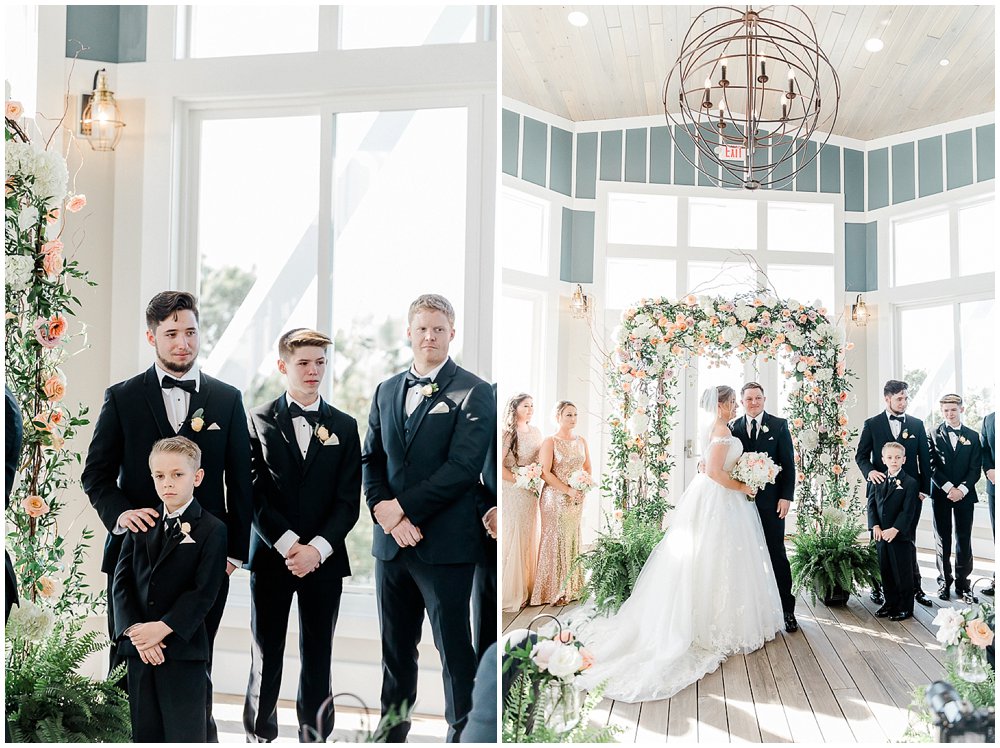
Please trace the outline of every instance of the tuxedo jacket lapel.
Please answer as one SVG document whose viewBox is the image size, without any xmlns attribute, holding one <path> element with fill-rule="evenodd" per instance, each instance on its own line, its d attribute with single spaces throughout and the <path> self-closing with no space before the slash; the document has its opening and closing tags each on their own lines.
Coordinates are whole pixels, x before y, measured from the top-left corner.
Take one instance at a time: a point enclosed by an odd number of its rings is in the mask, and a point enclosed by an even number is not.
<svg viewBox="0 0 1000 748">
<path fill-rule="evenodd" d="M 159 518 L 151 529 L 147 532 L 146 543 L 146 550 L 150 568 L 155 565 L 159 557 L 163 542 L 163 518 Z"/>
<path fill-rule="evenodd" d="M 301 468 L 303 463 L 303 459 L 294 430 L 294 425 L 290 414 L 285 396 L 281 395 L 274 402 L 274 407 L 272 410 L 272 416 L 287 447 L 292 454 L 296 464 Z"/>
<path fill-rule="evenodd" d="M 153 567 L 154 572 L 183 540 L 184 535 L 181 532 L 169 537 L 164 533 L 164 541 L 161 550 Z M 193 502 L 183 514 L 179 518 L 180 523 L 187 522 L 194 526 L 201 515 L 201 509 L 197 502 Z M 160 521 L 159 525 L 162 527 L 164 523 Z M 165 506 L 163 511 L 166 512 Z"/>
<path fill-rule="evenodd" d="M 949 433 L 945 429 L 945 424 L 941 424 L 936 430 L 936 434 L 935 435 L 941 445 L 948 455 L 954 457 L 956 451 L 952 446 Z"/>
<path fill-rule="evenodd" d="M 211 379 L 203 373 L 200 373 L 200 381 L 198 390 L 190 394 L 189 406 L 187 416 L 178 434 L 191 438 L 195 432 L 191 427 L 191 420 L 194 414 L 201 408 L 204 416 L 204 411 L 212 390 L 212 386 Z M 207 428 L 211 423 L 206 417 L 203 429 Z"/>
<path fill-rule="evenodd" d="M 456 374 L 457 366 L 450 358 L 434 380 L 439 390 L 430 397 L 425 399 L 411 417 L 413 422 L 406 436 L 405 444 L 408 450 L 425 417 L 440 399 Z"/>
<path fill-rule="evenodd" d="M 302 468 L 303 473 L 307 472 L 319 453 L 320 449 L 324 448 L 320 442 L 318 437 L 314 434 L 310 439 L 309 444 Z M 329 433 L 333 434 L 332 417 L 333 413 L 331 407 L 325 401 L 321 400 L 319 409 L 320 415 L 320 420 L 318 426 L 322 426 L 326 428 Z M 296 452 L 301 455 L 300 450 L 296 449 Z"/>
<path fill-rule="evenodd" d="M 406 381 L 406 371 L 398 376 L 393 393 L 392 419 L 395 426 L 400 444 L 406 444 L 404 421 L 405 417 Z"/>
<path fill-rule="evenodd" d="M 173 428 L 167 415 L 161 388 L 154 367 L 150 367 L 146 372 L 143 383 L 143 389 L 145 397 L 152 413 L 153 418 L 163 437 L 172 437 L 177 435 Z"/>
</svg>

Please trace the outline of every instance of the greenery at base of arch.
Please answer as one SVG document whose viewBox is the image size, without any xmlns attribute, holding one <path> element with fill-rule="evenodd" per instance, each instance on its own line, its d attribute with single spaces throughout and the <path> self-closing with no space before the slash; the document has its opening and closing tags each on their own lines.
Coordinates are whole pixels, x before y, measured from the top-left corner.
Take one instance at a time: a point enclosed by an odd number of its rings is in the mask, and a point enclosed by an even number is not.
<svg viewBox="0 0 1000 748">
<path fill-rule="evenodd" d="M 824 512 L 844 512 L 855 519 L 864 511 L 856 482 L 848 477 L 852 443 L 858 431 L 849 428 L 846 408 L 856 376 L 846 367 L 846 353 L 854 344 L 844 342 L 844 332 L 830 321 L 825 310 L 790 299 L 783 300 L 767 292 L 748 292 L 729 297 L 691 294 L 677 301 L 664 298 L 644 299 L 624 312 L 616 338 L 617 346 L 606 363 L 613 413 L 610 418 L 611 445 L 602 488 L 613 499 L 615 508 L 659 521 L 669 505 L 670 474 L 675 466 L 672 449 L 681 373 L 698 356 L 717 364 L 734 355 L 744 362 L 759 357 L 781 361 L 783 375 L 790 380 L 787 417 L 795 448 L 797 518 L 799 530 L 814 525 Z"/>
</svg>

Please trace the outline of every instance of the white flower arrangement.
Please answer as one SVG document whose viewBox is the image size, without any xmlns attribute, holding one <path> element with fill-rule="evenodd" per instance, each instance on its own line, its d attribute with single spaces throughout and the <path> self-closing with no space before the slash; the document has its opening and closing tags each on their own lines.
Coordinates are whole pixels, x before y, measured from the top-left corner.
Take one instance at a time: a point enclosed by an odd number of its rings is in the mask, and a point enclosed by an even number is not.
<svg viewBox="0 0 1000 748">
<path fill-rule="evenodd" d="M 31 277 L 34 270 L 34 259 L 26 255 L 9 255 L 5 257 L 5 284 L 15 292 L 21 292 L 27 289 L 31 281 Z"/>
<path fill-rule="evenodd" d="M 44 198 L 47 205 L 60 205 L 66 195 L 69 176 L 65 160 L 58 151 L 47 151 L 31 143 L 24 143 L 13 140 L 6 141 L 5 162 L 7 175 L 17 175 L 33 181 L 34 193 Z"/>
<path fill-rule="evenodd" d="M 516 487 L 524 490 L 528 490 L 536 493 L 540 490 L 542 482 L 542 466 L 538 463 L 530 463 L 529 465 L 515 467 L 514 473 L 516 477 L 515 482 Z"/>
<path fill-rule="evenodd" d="M 724 328 L 722 334 L 722 340 L 730 345 L 737 346 L 743 343 L 746 337 L 746 331 L 744 328 L 736 326 L 729 326 Z"/>
<path fill-rule="evenodd" d="M 759 491 L 765 486 L 774 483 L 778 474 L 781 470 L 767 454 L 762 452 L 744 452 L 731 471 L 731 477 L 746 484 L 751 488 Z M 755 497 L 747 496 L 748 501 L 753 501 Z"/>
<path fill-rule="evenodd" d="M 31 641 L 40 641 L 51 633 L 55 620 L 53 611 L 47 608 L 43 608 L 28 600 L 23 600 L 17 605 L 12 607 L 9 619 L 6 624 L 6 630 L 9 638 Z"/>
</svg>

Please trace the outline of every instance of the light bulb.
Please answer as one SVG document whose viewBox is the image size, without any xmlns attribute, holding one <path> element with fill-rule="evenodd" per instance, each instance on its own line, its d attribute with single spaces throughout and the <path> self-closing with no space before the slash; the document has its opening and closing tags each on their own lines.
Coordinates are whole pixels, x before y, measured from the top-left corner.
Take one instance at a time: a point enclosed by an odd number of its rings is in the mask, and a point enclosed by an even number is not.
<svg viewBox="0 0 1000 748">
<path fill-rule="evenodd" d="M 712 83 L 710 77 L 706 77 L 705 81 L 704 86 L 706 89 L 710 89 L 712 85 Z"/>
</svg>

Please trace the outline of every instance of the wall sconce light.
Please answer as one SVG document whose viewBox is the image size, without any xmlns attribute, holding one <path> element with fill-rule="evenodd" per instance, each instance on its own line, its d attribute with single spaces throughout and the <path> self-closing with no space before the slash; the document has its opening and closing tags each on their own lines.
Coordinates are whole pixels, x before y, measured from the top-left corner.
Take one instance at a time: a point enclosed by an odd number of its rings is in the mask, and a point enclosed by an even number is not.
<svg viewBox="0 0 1000 748">
<path fill-rule="evenodd" d="M 578 283 L 572 295 L 570 305 L 574 318 L 581 319 L 587 318 L 590 310 L 590 298 L 583 293 L 582 285 Z"/>
<path fill-rule="evenodd" d="M 861 294 L 857 294 L 856 303 L 852 305 L 851 318 L 853 322 L 859 326 L 866 326 L 870 314 L 865 303 L 862 298 Z"/>
<path fill-rule="evenodd" d="M 120 110 L 112 92 L 108 88 L 106 68 L 101 68 L 95 74 L 93 90 L 92 94 L 84 94 L 84 103 L 80 126 L 81 135 L 89 139 L 92 149 L 96 151 L 113 151 L 119 142 L 125 124 L 122 120 Z"/>
</svg>

